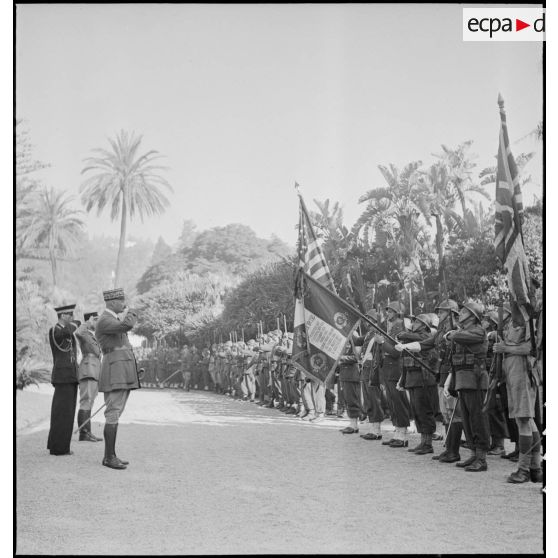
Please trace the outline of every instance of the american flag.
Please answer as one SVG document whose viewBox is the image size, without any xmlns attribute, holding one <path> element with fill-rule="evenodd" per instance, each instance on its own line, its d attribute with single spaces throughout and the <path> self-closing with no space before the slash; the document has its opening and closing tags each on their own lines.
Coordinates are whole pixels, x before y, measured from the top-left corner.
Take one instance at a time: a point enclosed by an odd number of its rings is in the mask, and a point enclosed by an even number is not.
<svg viewBox="0 0 558 558">
<path fill-rule="evenodd" d="M 298 249 L 299 263 L 295 286 L 294 338 L 292 358 L 294 366 L 308 376 L 321 383 L 326 383 L 333 375 L 339 358 L 347 340 L 359 323 L 359 314 L 340 306 L 331 274 L 315 233 L 302 197 L 299 192 L 299 228 Z"/>
<path fill-rule="evenodd" d="M 318 240 L 312 226 L 306 206 L 301 195 L 299 193 L 299 231 L 298 246 L 299 268 L 321 284 L 334 292 L 336 292 L 332 277 L 324 255 L 319 245 Z M 299 186 L 295 183 L 297 190 Z"/>
<path fill-rule="evenodd" d="M 498 256 L 506 270 L 508 285 L 512 300 L 517 302 L 527 320 L 532 310 L 530 292 L 530 277 L 527 258 L 525 252 L 522 233 L 523 207 L 518 170 L 510 148 L 503 98 L 499 96 L 498 101 L 501 119 L 497 165 L 495 202 L 496 206 L 494 247 Z"/>
</svg>

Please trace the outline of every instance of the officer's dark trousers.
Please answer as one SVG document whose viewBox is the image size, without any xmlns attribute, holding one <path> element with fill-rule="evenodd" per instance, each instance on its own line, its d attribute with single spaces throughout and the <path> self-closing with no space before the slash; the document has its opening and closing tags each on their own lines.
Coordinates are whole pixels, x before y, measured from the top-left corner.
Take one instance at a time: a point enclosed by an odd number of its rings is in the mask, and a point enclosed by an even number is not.
<svg viewBox="0 0 558 558">
<path fill-rule="evenodd" d="M 54 385 L 54 391 L 51 409 L 50 427 L 47 446 L 51 453 L 56 455 L 68 453 L 69 452 L 77 400 L 78 384 L 63 383 Z"/>
<path fill-rule="evenodd" d="M 463 427 L 466 438 L 471 447 L 475 449 L 485 450 L 489 450 L 489 427 L 487 414 L 482 412 L 482 408 L 485 392 L 481 390 L 459 390 L 459 394 L 463 423 Z"/>
<path fill-rule="evenodd" d="M 376 385 L 369 385 L 369 381 L 363 381 L 362 385 L 363 403 L 364 411 L 368 417 L 369 422 L 383 422 L 383 412 L 381 402 L 381 394 L 380 387 Z"/>
<path fill-rule="evenodd" d="M 438 394 L 437 385 L 431 386 L 423 386 L 409 388 L 411 410 L 416 424 L 417 431 L 422 434 L 433 434 L 436 430 L 436 415 L 438 407 Z"/>
<path fill-rule="evenodd" d="M 391 420 L 394 427 L 406 427 L 410 426 L 410 406 L 405 391 L 398 391 L 396 388 L 397 381 L 387 380 L 385 382 L 388 403 L 390 410 Z"/>
<path fill-rule="evenodd" d="M 347 412 L 349 418 L 359 418 L 361 414 L 360 387 L 360 381 L 343 381 L 342 386 Z"/>
</svg>

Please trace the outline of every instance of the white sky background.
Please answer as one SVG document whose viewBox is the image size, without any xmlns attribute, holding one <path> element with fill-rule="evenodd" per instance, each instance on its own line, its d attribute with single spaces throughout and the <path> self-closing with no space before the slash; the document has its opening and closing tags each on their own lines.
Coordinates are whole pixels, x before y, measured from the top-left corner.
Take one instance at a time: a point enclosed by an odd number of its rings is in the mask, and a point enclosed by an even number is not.
<svg viewBox="0 0 558 558">
<path fill-rule="evenodd" d="M 173 186 L 172 205 L 164 216 L 132 224 L 129 233 L 176 242 L 184 219 L 193 219 L 200 230 L 233 222 L 245 223 L 265 238 L 274 233 L 292 245 L 296 241 L 297 201 L 293 185 L 298 181 L 309 206 L 315 209 L 312 198 L 337 200 L 344 206 L 347 225 L 352 225 L 364 207 L 358 204 L 359 195 L 385 183 L 376 165 L 392 163 L 399 166 L 416 159 L 429 164 L 442 143 L 451 146 L 472 138 L 479 168 L 494 164 L 497 150 L 499 119 L 497 96 L 500 90 L 505 98 L 512 143 L 535 128 L 542 116 L 542 49 L 540 43 L 464 43 L 461 38 L 462 5 L 52 5 L 18 5 L 16 33 L 16 115 L 27 120 L 37 157 L 53 166 L 42 174 L 46 184 L 78 194 L 82 161 L 93 147 L 108 147 L 107 138 L 122 128 L 144 134 L 143 150 L 156 149 L 166 156 L 167 176 Z M 88 230 L 119 236 L 119 225 L 94 214 L 87 218 Z M 528 167 L 537 184 L 524 191 L 525 203 L 531 203 L 541 184 L 541 161 L 532 161 Z M 514 153 L 542 148 L 528 138 L 513 146 Z"/>
</svg>

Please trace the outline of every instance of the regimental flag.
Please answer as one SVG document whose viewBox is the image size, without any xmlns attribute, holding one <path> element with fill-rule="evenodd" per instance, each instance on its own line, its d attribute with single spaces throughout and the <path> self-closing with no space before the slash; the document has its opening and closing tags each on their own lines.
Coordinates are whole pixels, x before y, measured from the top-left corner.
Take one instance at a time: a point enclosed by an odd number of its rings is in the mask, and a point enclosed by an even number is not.
<svg viewBox="0 0 558 558">
<path fill-rule="evenodd" d="M 313 229 L 303 200 L 299 193 L 300 205 L 299 233 L 298 245 L 299 267 L 295 281 L 295 304 L 293 350 L 292 360 L 294 366 L 313 379 L 323 384 L 329 381 L 333 375 L 339 359 L 343 352 L 348 339 L 358 325 L 360 317 L 357 311 L 353 311 L 348 304 L 342 302 L 336 294 L 334 284 L 328 266 Z"/>
<path fill-rule="evenodd" d="M 517 167 L 510 148 L 503 98 L 499 94 L 498 100 L 501 121 L 498 151 L 495 202 L 496 206 L 494 247 L 498 256 L 506 270 L 508 285 L 512 300 L 517 302 L 526 320 L 532 312 L 530 292 L 531 284 L 527 258 L 525 252 L 522 233 L 523 207 Z"/>
</svg>

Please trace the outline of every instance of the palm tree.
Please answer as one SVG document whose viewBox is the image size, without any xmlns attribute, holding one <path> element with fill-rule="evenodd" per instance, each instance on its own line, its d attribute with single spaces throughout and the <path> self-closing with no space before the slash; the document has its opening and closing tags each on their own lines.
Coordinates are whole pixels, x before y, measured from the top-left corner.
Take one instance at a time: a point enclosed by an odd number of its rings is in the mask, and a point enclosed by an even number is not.
<svg viewBox="0 0 558 558">
<path fill-rule="evenodd" d="M 394 247 L 399 275 L 408 279 L 415 275 L 421 287 L 425 286 L 419 256 L 428 252 L 428 239 L 425 225 L 430 215 L 428 188 L 418 179 L 419 175 L 418 170 L 422 163 L 418 161 L 406 165 L 401 172 L 394 165 L 378 167 L 389 186 L 372 189 L 359 198 L 359 203 L 367 203 L 366 208 L 353 227 L 354 236 L 363 234 L 364 241 L 368 243 L 370 232 L 374 232 L 377 238 L 385 240 L 386 245 Z"/>
<path fill-rule="evenodd" d="M 168 207 L 169 201 L 160 189 L 161 186 L 173 191 L 166 179 L 158 173 L 165 168 L 152 163 L 161 157 L 156 150 L 150 150 L 142 155 L 138 153 L 142 138 L 121 130 L 117 135 L 115 140 L 108 139 L 112 150 L 96 148 L 91 151 L 96 155 L 84 159 L 86 165 L 80 174 L 94 172 L 82 184 L 80 188 L 82 202 L 88 213 L 95 207 L 99 216 L 106 207 L 110 206 L 110 216 L 113 221 L 120 215 L 121 222 L 119 246 L 114 281 L 115 288 L 120 284 L 123 257 L 125 248 L 128 216 L 131 220 L 138 213 L 142 222 L 145 216 L 160 215 Z"/>
<path fill-rule="evenodd" d="M 84 224 L 80 217 L 81 211 L 69 207 L 74 198 L 65 195 L 65 191 L 57 191 L 52 188 L 43 188 L 38 194 L 34 203 L 33 216 L 26 233 L 25 245 L 34 249 L 46 249 L 51 265 L 53 288 L 57 287 L 57 259 L 64 256 L 71 254 L 76 246 L 83 231 Z"/>
<path fill-rule="evenodd" d="M 467 198 L 469 198 L 471 193 L 477 193 L 487 198 L 490 198 L 483 187 L 475 182 L 473 170 L 477 165 L 473 161 L 474 156 L 468 152 L 473 142 L 470 140 L 461 143 L 454 149 L 441 145 L 443 153 L 433 155 L 439 159 L 439 163 L 445 168 L 445 178 L 443 188 L 449 191 L 453 195 L 457 196 L 457 201 L 460 203 L 463 217 L 467 215 Z"/>
</svg>

